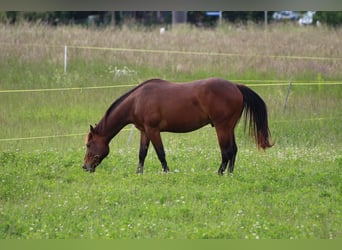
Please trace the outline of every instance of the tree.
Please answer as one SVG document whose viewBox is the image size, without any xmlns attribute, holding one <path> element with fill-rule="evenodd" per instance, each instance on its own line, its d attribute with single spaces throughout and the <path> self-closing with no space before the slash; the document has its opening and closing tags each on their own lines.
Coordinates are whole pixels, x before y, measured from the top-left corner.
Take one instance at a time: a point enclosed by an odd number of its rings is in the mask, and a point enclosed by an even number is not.
<svg viewBox="0 0 342 250">
<path fill-rule="evenodd" d="M 336 27 L 336 26 L 340 26 L 342 23 L 342 12 L 338 11 L 318 11 L 320 12 L 316 12 L 315 17 L 314 15 L 315 20 L 328 25 Z"/>
</svg>

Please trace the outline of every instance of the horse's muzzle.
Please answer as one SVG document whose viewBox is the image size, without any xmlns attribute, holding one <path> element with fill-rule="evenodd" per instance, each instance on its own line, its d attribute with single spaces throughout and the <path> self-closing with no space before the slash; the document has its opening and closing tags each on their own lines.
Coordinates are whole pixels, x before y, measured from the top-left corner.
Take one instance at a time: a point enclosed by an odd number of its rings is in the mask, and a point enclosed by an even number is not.
<svg viewBox="0 0 342 250">
<path fill-rule="evenodd" d="M 84 164 L 82 167 L 85 172 L 87 172 L 94 173 L 95 171 L 96 165 L 92 165 L 94 166 L 90 165 Z"/>
</svg>

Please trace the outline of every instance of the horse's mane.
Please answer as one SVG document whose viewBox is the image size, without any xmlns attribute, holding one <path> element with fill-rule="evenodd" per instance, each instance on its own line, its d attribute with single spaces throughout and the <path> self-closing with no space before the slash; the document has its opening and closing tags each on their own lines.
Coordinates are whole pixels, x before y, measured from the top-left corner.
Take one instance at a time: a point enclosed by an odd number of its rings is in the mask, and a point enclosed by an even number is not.
<svg viewBox="0 0 342 250">
<path fill-rule="evenodd" d="M 131 94 L 141 87 L 148 83 L 152 81 L 159 80 L 161 79 L 149 79 L 140 84 L 127 92 L 114 101 L 108 109 L 105 114 L 105 117 L 108 117 L 113 110 L 121 103 Z"/>
<path fill-rule="evenodd" d="M 105 119 L 110 115 L 113 110 L 117 107 L 131 94 L 141 87 L 148 83 L 152 81 L 159 80 L 161 79 L 149 79 L 138 85 L 121 96 L 113 102 L 106 112 L 104 116 L 100 122 L 96 125 L 95 130 L 97 130 L 99 126 L 102 122 Z"/>
</svg>

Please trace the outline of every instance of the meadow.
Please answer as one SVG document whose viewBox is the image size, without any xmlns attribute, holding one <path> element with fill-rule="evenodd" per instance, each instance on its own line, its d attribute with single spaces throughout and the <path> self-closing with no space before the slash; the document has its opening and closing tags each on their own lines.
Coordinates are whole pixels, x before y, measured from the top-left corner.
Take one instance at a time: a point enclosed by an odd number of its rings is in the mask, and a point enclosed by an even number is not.
<svg viewBox="0 0 342 250">
<path fill-rule="evenodd" d="M 256 25 L 236 26 L 225 24 L 215 29 L 201 29 L 185 26 L 168 29 L 161 35 L 158 28 L 147 29 L 143 27 L 89 28 L 74 26 L 51 27 L 24 23 L 19 25 L 0 25 L 0 50 L 0 239 L 342 239 L 342 80 L 342 49 L 340 45 L 342 30 L 325 27 L 298 27 L 290 25 L 272 25 L 266 30 Z M 129 125 L 112 140 L 110 154 L 93 174 L 82 172 L 82 166 L 85 151 L 84 138 L 91 124 L 98 122 L 112 102 L 135 85 L 149 78 L 162 78 L 172 81 L 187 81 L 214 76 L 250 85 L 265 101 L 268 107 L 270 128 L 275 146 L 265 152 L 257 150 L 255 144 L 244 131 L 243 118 L 236 129 L 236 137 L 239 150 L 234 175 L 217 176 L 220 157 L 215 131 L 209 126 L 187 134 L 162 133 L 170 174 L 164 174 L 152 147 L 148 153 L 143 176 L 135 174 L 138 161 L 139 133 Z M 162 53 L 79 48 L 77 46 L 193 52 L 200 53 Z M 69 45 L 67 74 L 63 72 L 64 44 Z M 205 54 L 209 52 L 223 55 Z"/>
</svg>

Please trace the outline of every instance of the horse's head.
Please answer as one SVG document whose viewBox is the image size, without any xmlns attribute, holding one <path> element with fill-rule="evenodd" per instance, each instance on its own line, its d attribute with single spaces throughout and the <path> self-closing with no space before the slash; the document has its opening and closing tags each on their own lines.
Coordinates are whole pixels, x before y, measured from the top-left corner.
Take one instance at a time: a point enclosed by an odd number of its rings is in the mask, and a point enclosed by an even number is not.
<svg viewBox="0 0 342 250">
<path fill-rule="evenodd" d="M 86 143 L 86 153 L 84 159 L 83 167 L 84 171 L 95 172 L 95 169 L 101 162 L 109 153 L 109 145 L 105 138 L 97 134 L 92 126 L 90 126 L 90 131 L 87 136 L 85 141 Z"/>
</svg>

